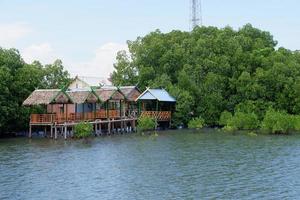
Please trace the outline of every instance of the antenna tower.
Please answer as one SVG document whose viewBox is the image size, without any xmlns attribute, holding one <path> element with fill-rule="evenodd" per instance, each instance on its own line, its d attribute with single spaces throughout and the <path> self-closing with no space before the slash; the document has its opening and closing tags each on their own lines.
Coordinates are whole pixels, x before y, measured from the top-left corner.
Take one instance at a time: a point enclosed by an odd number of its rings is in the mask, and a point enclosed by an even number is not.
<svg viewBox="0 0 300 200">
<path fill-rule="evenodd" d="M 191 24 L 191 28 L 193 29 L 197 26 L 202 26 L 202 9 L 201 0 L 190 0 L 191 4 L 191 18 L 190 22 Z"/>
</svg>

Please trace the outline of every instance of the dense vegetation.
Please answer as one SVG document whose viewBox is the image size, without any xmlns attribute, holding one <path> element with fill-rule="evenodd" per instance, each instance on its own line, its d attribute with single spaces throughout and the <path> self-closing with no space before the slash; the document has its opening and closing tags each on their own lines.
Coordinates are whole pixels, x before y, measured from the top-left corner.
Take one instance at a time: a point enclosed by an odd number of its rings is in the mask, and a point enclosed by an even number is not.
<svg viewBox="0 0 300 200">
<path fill-rule="evenodd" d="M 155 119 L 150 117 L 144 116 L 140 116 L 138 119 L 138 123 L 137 128 L 139 132 L 147 131 L 152 130 L 154 130 L 156 125 L 156 123 Z"/>
<path fill-rule="evenodd" d="M 199 27 L 190 32 L 174 31 L 167 33 L 163 33 L 158 30 L 147 35 L 128 42 L 129 54 L 123 51 L 118 54 L 114 72 L 111 77 L 114 84 L 118 85 L 137 84 L 142 89 L 148 86 L 153 87 L 165 87 L 177 100 L 176 111 L 174 115 L 174 125 L 182 124 L 187 125 L 192 118 L 202 117 L 208 126 L 235 126 L 240 129 L 254 129 L 260 127 L 268 109 L 272 107 L 276 111 L 284 112 L 291 115 L 300 114 L 300 52 L 276 47 L 277 43 L 269 32 L 260 30 L 248 24 L 238 30 L 234 30 L 230 27 L 219 29 L 215 27 Z M 220 119 L 221 115 L 225 110 L 226 114 Z"/>
<path fill-rule="evenodd" d="M 87 122 L 83 122 L 76 124 L 74 128 L 74 137 L 77 138 L 86 138 L 91 136 L 93 131 L 93 125 Z"/>
<path fill-rule="evenodd" d="M 33 90 L 37 88 L 59 88 L 66 84 L 69 80 L 69 75 L 67 71 L 65 71 L 60 60 L 55 61 L 53 64 L 43 66 L 42 64 L 36 61 L 31 64 L 25 63 L 16 49 L 4 49 L 0 48 L 0 136 L 5 134 L 24 130 L 28 127 L 29 116 L 31 112 L 43 109 L 42 107 L 38 107 L 30 108 L 22 106 L 22 102 L 26 99 Z"/>
<path fill-rule="evenodd" d="M 199 129 L 203 128 L 204 124 L 204 120 L 200 117 L 196 118 L 194 118 L 189 121 L 188 124 L 188 128 L 195 129 Z"/>
</svg>

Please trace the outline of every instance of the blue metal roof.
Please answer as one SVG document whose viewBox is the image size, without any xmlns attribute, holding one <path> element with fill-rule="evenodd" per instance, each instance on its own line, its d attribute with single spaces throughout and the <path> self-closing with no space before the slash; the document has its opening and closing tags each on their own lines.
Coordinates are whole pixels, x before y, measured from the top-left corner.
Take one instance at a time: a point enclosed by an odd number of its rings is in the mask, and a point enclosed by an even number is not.
<svg viewBox="0 0 300 200">
<path fill-rule="evenodd" d="M 176 102 L 175 98 L 170 95 L 166 90 L 162 89 L 148 89 L 142 93 L 137 99 L 138 100 L 155 100 L 167 102 Z"/>
</svg>

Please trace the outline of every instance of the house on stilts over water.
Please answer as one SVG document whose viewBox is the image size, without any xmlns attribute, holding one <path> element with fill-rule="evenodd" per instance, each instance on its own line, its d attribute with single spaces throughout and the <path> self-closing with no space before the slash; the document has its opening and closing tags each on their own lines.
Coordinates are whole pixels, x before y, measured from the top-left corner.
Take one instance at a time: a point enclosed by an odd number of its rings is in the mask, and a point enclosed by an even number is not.
<svg viewBox="0 0 300 200">
<path fill-rule="evenodd" d="M 143 93 L 135 86 L 123 86 L 119 87 L 111 86 L 102 86 L 97 83 L 90 83 L 86 80 L 76 76 L 72 82 L 64 89 L 36 89 L 23 103 L 24 106 L 34 106 L 39 105 L 44 106 L 46 113 L 30 114 L 29 131 L 28 137 L 32 137 L 33 133 L 39 131 L 45 135 L 55 139 L 59 137 L 67 138 L 73 135 L 74 126 L 81 122 L 87 122 L 93 125 L 95 135 L 110 134 L 120 132 L 120 133 L 135 131 L 138 117 L 143 116 L 153 117 L 159 126 L 170 126 L 172 113 L 176 101 L 165 89 L 146 89 Z"/>
</svg>

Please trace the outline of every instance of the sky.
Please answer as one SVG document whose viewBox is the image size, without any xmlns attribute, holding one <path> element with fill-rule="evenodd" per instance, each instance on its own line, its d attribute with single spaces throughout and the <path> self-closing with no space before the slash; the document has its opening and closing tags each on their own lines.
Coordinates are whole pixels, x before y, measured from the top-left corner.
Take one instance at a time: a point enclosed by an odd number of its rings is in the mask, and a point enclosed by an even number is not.
<svg viewBox="0 0 300 200">
<path fill-rule="evenodd" d="M 143 36 L 152 31 L 159 29 L 163 32 L 168 32 L 175 29 L 186 31 L 190 30 L 190 0 L 42 0 L 0 0 L 0 46 L 4 48 L 15 48 L 19 50 L 24 60 L 29 63 L 35 60 L 39 60 L 44 64 L 52 63 L 57 59 L 61 59 L 65 67 L 72 76 L 108 77 L 113 70 L 113 64 L 118 51 L 127 49 L 126 41 L 135 39 L 139 36 Z M 221 28 L 228 25 L 236 29 L 248 23 L 258 28 L 271 32 L 279 46 L 295 50 L 300 50 L 300 14 L 299 10 L 300 0 L 228 0 L 224 1 L 218 0 L 202 0 L 202 17 L 204 26 L 216 26 Z"/>
</svg>

